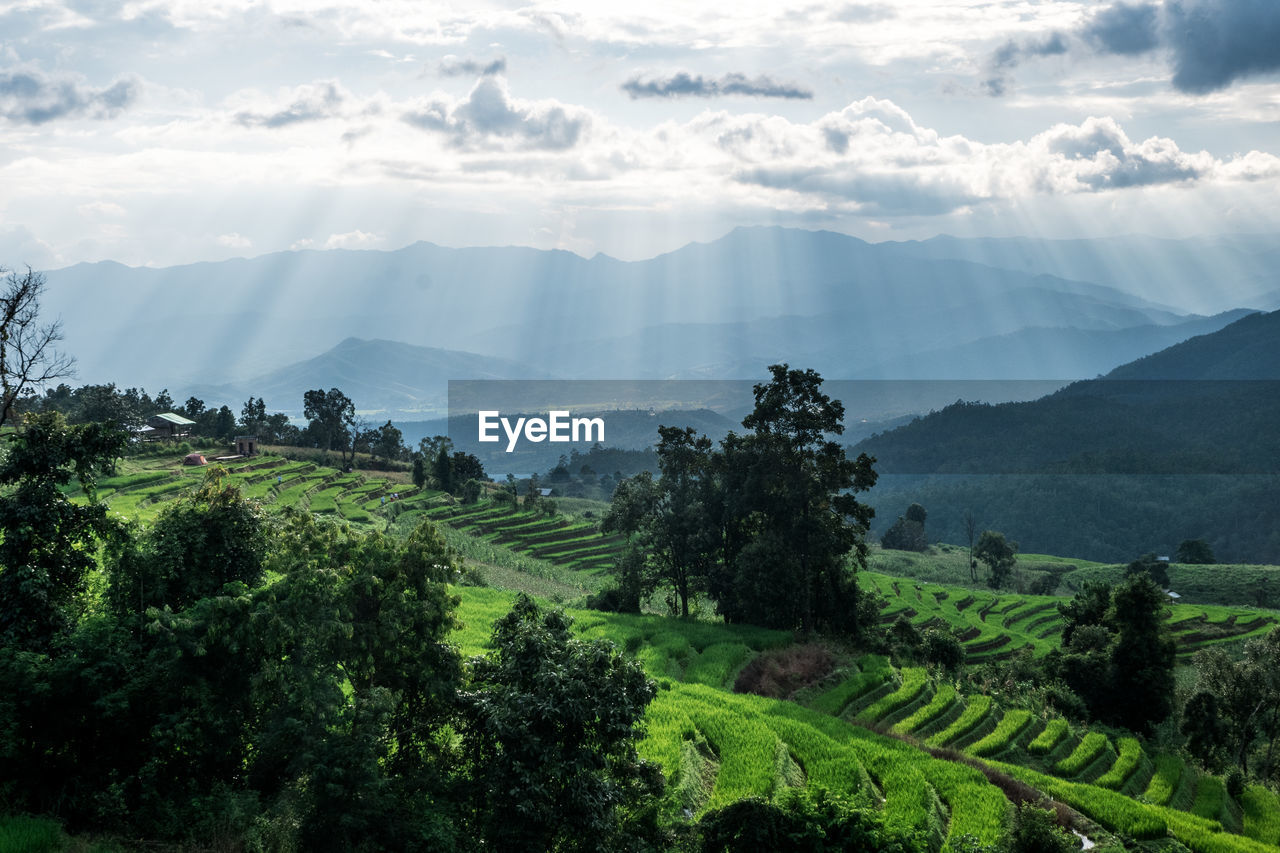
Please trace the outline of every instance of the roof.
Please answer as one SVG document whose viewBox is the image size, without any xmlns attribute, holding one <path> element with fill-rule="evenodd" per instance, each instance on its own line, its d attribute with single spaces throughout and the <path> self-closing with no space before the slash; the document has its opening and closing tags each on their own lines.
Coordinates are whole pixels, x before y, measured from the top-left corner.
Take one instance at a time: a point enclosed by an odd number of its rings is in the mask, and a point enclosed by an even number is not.
<svg viewBox="0 0 1280 853">
<path fill-rule="evenodd" d="M 152 417 L 163 420 L 176 425 L 184 426 L 195 425 L 196 422 L 173 412 L 156 414 Z"/>
</svg>

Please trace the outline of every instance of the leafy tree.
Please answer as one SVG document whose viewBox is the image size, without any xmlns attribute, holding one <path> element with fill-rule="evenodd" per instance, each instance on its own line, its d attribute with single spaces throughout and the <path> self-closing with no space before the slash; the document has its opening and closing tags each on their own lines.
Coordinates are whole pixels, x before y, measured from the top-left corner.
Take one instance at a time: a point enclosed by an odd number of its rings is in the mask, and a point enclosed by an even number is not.
<svg viewBox="0 0 1280 853">
<path fill-rule="evenodd" d="M 307 435 L 311 445 L 322 449 L 339 451 L 344 467 L 349 464 L 349 460 L 354 454 L 354 433 L 356 422 L 354 403 L 336 387 L 326 392 L 321 389 L 307 391 L 304 395 L 304 415 L 308 420 Z"/>
<path fill-rule="evenodd" d="M 376 458 L 380 457 L 389 461 L 399 459 L 407 452 L 403 442 L 403 433 L 389 420 L 376 430 L 374 439 L 371 444 L 370 451 L 371 455 Z"/>
<path fill-rule="evenodd" d="M 1280 629 L 1273 629 L 1266 636 L 1246 642 L 1243 657 L 1235 661 L 1220 649 L 1205 649 L 1196 655 L 1197 687 L 1184 713 L 1183 730 L 1189 737 L 1188 750 L 1208 766 L 1218 771 L 1232 765 L 1247 773 L 1251 753 L 1265 743 L 1259 762 L 1264 775 L 1274 775 L 1277 760 L 1275 746 L 1280 737 Z"/>
<path fill-rule="evenodd" d="M 974 551 L 974 556 L 988 567 L 989 575 L 989 585 L 995 590 L 1007 585 L 1013 568 L 1016 563 L 1017 543 L 1007 541 L 1003 533 L 988 530 L 983 532 Z"/>
<path fill-rule="evenodd" d="M 858 593 L 853 571 L 866 563 L 865 537 L 873 511 L 854 496 L 874 484 L 876 477 L 870 457 L 847 458 L 844 447 L 827 436 L 842 434 L 843 405 L 820 392 L 822 378 L 813 370 L 792 370 L 781 364 L 771 366 L 772 381 L 754 386 L 755 408 L 742 422 L 752 434 L 727 436 L 715 461 L 721 502 L 715 511 L 721 535 L 721 565 L 713 575 L 711 589 L 726 620 L 752 622 L 772 627 L 855 632 Z"/>
<path fill-rule="evenodd" d="M 252 588 L 261 581 L 268 535 L 261 507 L 243 498 L 238 488 L 225 482 L 226 470 L 216 466 L 208 470 L 201 488 L 192 495 L 167 503 L 150 529 L 140 539 L 121 549 L 111 564 L 110 595 L 118 612 L 144 613 L 148 607 L 167 607 L 183 610 L 203 598 L 218 594 L 227 583 L 240 583 Z"/>
<path fill-rule="evenodd" d="M 74 359 L 58 353 L 54 347 L 62 338 L 60 323 L 43 324 L 39 322 L 40 299 L 46 285 L 44 276 L 28 268 L 24 275 L 8 271 L 0 296 L 0 426 L 10 422 L 19 399 L 34 390 L 74 372 Z M 0 276 L 7 271 L 0 267 Z"/>
<path fill-rule="evenodd" d="M 246 434 L 257 435 L 261 438 L 266 429 L 267 413 L 264 399 L 250 396 L 243 406 L 238 428 Z"/>
<path fill-rule="evenodd" d="M 1064 621 L 1062 643 L 1063 647 L 1072 645 L 1074 631 L 1083 626 L 1104 624 L 1110 607 L 1111 597 L 1111 586 L 1103 581 L 1085 581 L 1080 591 L 1068 602 L 1056 606 Z"/>
<path fill-rule="evenodd" d="M 924 525 L 919 521 L 899 516 L 892 526 L 885 533 L 881 539 L 881 546 L 886 549 L 922 552 L 926 550 L 928 546 Z"/>
<path fill-rule="evenodd" d="M 1026 802 L 1018 803 L 1014 818 L 1013 827 L 1008 846 L 1009 853 L 1075 853 L 1079 848 L 1078 839 L 1057 825 L 1054 811 Z"/>
<path fill-rule="evenodd" d="M 485 481 L 489 479 L 479 458 L 473 454 L 460 451 L 455 451 L 450 457 L 450 475 L 454 483 L 465 483 L 471 480 Z"/>
<path fill-rule="evenodd" d="M 0 464 L 0 643 L 18 648 L 42 649 L 73 625 L 78 615 L 78 599 L 84 591 L 88 573 L 95 566 L 94 555 L 99 543 L 117 535 L 118 527 L 107 515 L 105 505 L 92 501 L 86 504 L 71 502 L 62 490 L 74 478 L 92 496 L 95 477 L 111 471 L 126 442 L 125 434 L 106 424 L 67 425 L 60 413 L 27 416 L 21 431 L 11 435 L 9 449 Z"/>
<path fill-rule="evenodd" d="M 1212 549 L 1207 541 L 1203 539 L 1186 539 L 1180 543 L 1175 555 L 1175 561 L 1180 564 L 1215 564 L 1217 560 Z"/>
<path fill-rule="evenodd" d="M 434 460 L 433 473 L 438 487 L 444 491 L 452 493 L 454 485 L 452 467 L 446 446 L 441 446 Z"/>
<path fill-rule="evenodd" d="M 923 527 L 926 521 L 927 513 L 924 507 L 918 503 L 912 503 L 908 508 L 905 515 L 906 520 L 920 524 Z"/>
<path fill-rule="evenodd" d="M 885 827 L 882 818 L 871 809 L 861 808 L 849 800 L 819 789 L 787 789 L 776 803 L 749 797 L 707 813 L 698 823 L 703 853 L 755 853 L 762 850 L 780 853 L 904 853 L 916 849 L 910 840 Z"/>
<path fill-rule="evenodd" d="M 463 695 L 463 734 L 469 765 L 475 808 L 471 820 L 490 848 L 506 850 L 619 850 L 628 831 L 626 818 L 652 806 L 664 783 L 660 769 L 637 758 L 640 719 L 657 690 L 638 663 L 626 659 L 608 640 L 580 640 L 572 636 L 570 619 L 559 609 L 545 613 L 530 599 L 521 593 L 509 614 L 494 624 L 492 652 L 471 662 L 471 689 Z"/>
<path fill-rule="evenodd" d="M 427 479 L 427 474 L 426 467 L 421 454 L 415 454 L 413 458 L 411 473 L 411 478 L 414 485 L 420 489 L 425 486 Z"/>
<path fill-rule="evenodd" d="M 1113 721 L 1136 731 L 1143 731 L 1168 717 L 1172 711 L 1175 688 L 1174 674 L 1176 647 L 1165 621 L 1166 596 L 1150 577 L 1140 573 L 1129 578 L 1113 590 L 1111 621 L 1118 634 L 1111 656 L 1114 705 L 1107 716 Z"/>
<path fill-rule="evenodd" d="M 1128 564 L 1126 568 L 1126 577 L 1131 577 L 1136 574 L 1145 572 L 1162 589 L 1168 589 L 1170 584 L 1167 561 L 1158 559 L 1154 553 L 1147 553 Z"/>
</svg>

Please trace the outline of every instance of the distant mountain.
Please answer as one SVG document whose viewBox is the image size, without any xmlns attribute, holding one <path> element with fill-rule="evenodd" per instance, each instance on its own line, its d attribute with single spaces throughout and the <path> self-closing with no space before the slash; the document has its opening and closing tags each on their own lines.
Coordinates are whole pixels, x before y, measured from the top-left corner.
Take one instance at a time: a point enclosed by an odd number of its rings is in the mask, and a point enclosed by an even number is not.
<svg viewBox="0 0 1280 853">
<path fill-rule="evenodd" d="M 209 403 L 226 403 L 236 409 L 250 396 L 264 397 L 269 409 L 300 413 L 304 391 L 338 387 L 355 401 L 359 410 L 377 410 L 399 418 L 411 413 L 442 413 L 447 405 L 447 384 L 449 379 L 543 379 L 546 375 L 515 362 L 464 352 L 416 346 L 390 341 L 349 338 L 320 355 L 261 375 L 245 382 L 210 386 L 195 386 L 192 392 Z"/>
<path fill-rule="evenodd" d="M 1254 235 L 1168 239 L 1128 235 L 1104 238 L 1075 240 L 1049 240 L 1023 237 L 1003 238 L 959 238 L 943 235 L 929 240 L 879 244 L 886 251 L 901 253 L 902 257 L 965 260 L 1016 271 L 1036 272 L 1112 286 L 1177 311 L 1212 314 L 1239 307 L 1274 309 L 1274 292 L 1280 285 L 1280 267 L 1276 263 L 1280 238 L 1275 235 Z"/>
<path fill-rule="evenodd" d="M 1130 559 L 1146 550 L 1171 551 L 1182 538 L 1208 537 L 1222 559 L 1270 563 L 1280 559 L 1280 414 L 1280 312 L 1249 315 L 1213 333 L 1194 338 L 1114 370 L 1104 378 L 1078 382 L 1036 401 L 996 405 L 958 403 L 857 444 L 855 450 L 873 455 L 883 476 L 873 502 L 888 508 L 919 500 L 939 522 L 934 534 L 957 542 L 964 511 L 975 510 L 981 525 L 1004 530 L 1030 551 L 1077 554 L 1090 559 Z"/>
<path fill-rule="evenodd" d="M 82 381 L 116 381 L 150 388 L 227 385 L 312 357 L 351 336 L 490 355 L 528 364 L 531 372 L 570 377 L 760 376 L 765 363 L 779 358 L 820 365 L 830 377 L 859 375 L 870 364 L 1039 326 L 1108 330 L 1179 324 L 1186 315 L 1118 287 L 961 259 L 932 257 L 829 232 L 750 227 L 638 263 L 515 247 L 452 249 L 421 242 L 397 251 L 304 251 L 162 269 L 132 268 L 104 261 L 49 272 L 45 312 L 62 317 L 67 349 L 79 358 Z"/>
</svg>

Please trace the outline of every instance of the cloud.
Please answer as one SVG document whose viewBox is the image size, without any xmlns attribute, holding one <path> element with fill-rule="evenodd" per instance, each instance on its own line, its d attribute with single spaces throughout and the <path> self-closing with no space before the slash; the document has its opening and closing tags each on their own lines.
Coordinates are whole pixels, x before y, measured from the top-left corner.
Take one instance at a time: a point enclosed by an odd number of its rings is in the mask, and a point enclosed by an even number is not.
<svg viewBox="0 0 1280 853">
<path fill-rule="evenodd" d="M 1203 95 L 1228 87 L 1237 80 L 1280 70 L 1280 4 L 1270 0 L 1170 0 L 1164 4 L 1117 2 L 1098 10 L 1067 35 L 1056 31 L 1037 39 L 1005 42 L 989 55 L 986 64 L 989 76 L 981 84 L 988 93 L 997 96 L 1005 94 L 1011 82 L 1010 71 L 1027 59 L 1058 54 L 1137 56 L 1161 50 L 1172 69 L 1171 85 L 1180 92 Z"/>
<path fill-rule="evenodd" d="M 874 3 L 870 4 L 852 3 L 843 6 L 831 16 L 835 20 L 851 23 L 869 23 L 892 19 L 898 14 L 892 7 L 886 4 Z"/>
<path fill-rule="evenodd" d="M 380 235 L 359 230 L 349 232 L 340 234 L 331 234 L 323 244 L 323 249 L 363 249 L 378 245 L 385 239 Z M 310 241 L 299 241 L 293 245 L 299 248 L 303 247 L 302 244 L 310 245 Z"/>
<path fill-rule="evenodd" d="M 111 202 L 105 202 L 99 201 L 86 203 L 77 206 L 77 211 L 87 217 L 104 217 L 117 218 L 126 216 L 126 210 L 118 204 Z"/>
<path fill-rule="evenodd" d="M 452 55 L 448 55 L 441 60 L 436 69 L 439 75 L 448 77 L 467 76 L 487 76 L 506 73 L 507 68 L 507 60 L 505 56 L 500 56 L 489 61 L 485 62 L 470 57 L 462 58 Z"/>
<path fill-rule="evenodd" d="M 1085 24 L 1081 30 L 1082 38 L 1100 52 L 1121 55 L 1138 55 L 1155 49 L 1159 43 L 1159 9 L 1154 5 L 1119 2 L 1095 13 Z"/>
<path fill-rule="evenodd" d="M 551 101 L 529 102 L 513 99 L 503 78 L 486 77 L 478 81 L 466 98 L 458 103 L 440 97 L 404 113 L 402 119 L 414 127 L 446 134 L 452 145 L 463 149 L 509 141 L 523 147 L 553 150 L 567 150 L 577 144 L 590 123 L 590 116 L 585 110 Z"/>
<path fill-rule="evenodd" d="M 217 237 L 216 241 L 218 245 L 226 248 L 237 249 L 244 249 L 252 247 L 252 241 L 248 238 L 238 233 L 234 233 L 224 234 Z"/>
<path fill-rule="evenodd" d="M 813 99 L 813 92 L 793 83 L 780 83 L 765 75 L 749 78 L 741 73 L 728 73 L 716 80 L 683 72 L 679 72 L 670 77 L 645 80 L 638 76 L 624 82 L 621 88 L 629 94 L 631 98 L 712 97 L 731 95 L 792 99 Z"/>
<path fill-rule="evenodd" d="M 246 127 L 281 128 L 300 123 L 322 120 L 339 116 L 348 96 L 335 81 L 324 81 L 295 88 L 289 98 L 289 103 L 283 106 L 269 106 L 264 110 L 244 109 L 236 112 L 234 121 Z"/>
<path fill-rule="evenodd" d="M 75 77 L 47 75 L 35 68 L 27 67 L 0 71 L 0 115 L 11 122 L 38 125 L 61 118 L 83 116 L 98 119 L 112 118 L 133 104 L 137 99 L 141 86 L 138 78 L 132 76 L 120 77 L 107 87 L 95 88 Z"/>
<path fill-rule="evenodd" d="M 1186 93 L 1203 94 L 1227 87 L 1237 79 L 1280 70 L 1280 5 L 1272 0 L 1201 0 L 1194 2 L 1170 1 L 1165 7 L 1164 38 L 1172 54 L 1173 86 Z"/>
<path fill-rule="evenodd" d="M 1172 140 L 1155 136 L 1135 142 L 1113 118 L 1090 118 L 1078 124 L 1058 124 L 1022 142 L 982 143 L 959 136 L 944 136 L 915 122 L 910 115 L 891 101 L 866 98 L 808 124 L 795 124 L 777 117 L 716 115 L 696 130 L 734 158 L 730 176 L 738 183 L 808 198 L 820 204 L 850 207 L 863 215 L 916 216 L 944 214 L 989 202 L 1041 195 L 1076 195 L 1162 186 L 1188 186 L 1204 181 L 1254 181 L 1280 176 L 1280 157 L 1255 152 L 1221 161 L 1207 152 L 1185 152 Z"/>
</svg>

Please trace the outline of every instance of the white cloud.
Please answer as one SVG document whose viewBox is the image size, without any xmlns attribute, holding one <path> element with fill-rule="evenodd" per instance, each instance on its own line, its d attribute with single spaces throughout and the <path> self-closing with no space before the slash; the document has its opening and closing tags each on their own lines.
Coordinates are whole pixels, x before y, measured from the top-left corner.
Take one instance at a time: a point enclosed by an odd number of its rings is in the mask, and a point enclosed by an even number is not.
<svg viewBox="0 0 1280 853">
<path fill-rule="evenodd" d="M 323 244 L 323 249 L 364 249 L 373 248 L 380 245 L 384 242 L 384 238 L 380 235 L 359 230 L 338 234 L 331 234 Z M 308 245 L 311 241 L 306 241 Z M 293 245 L 298 246 L 298 242 Z"/>
<path fill-rule="evenodd" d="M 118 204 L 111 202 L 96 201 L 79 205 L 75 208 L 78 212 L 87 217 L 100 217 L 118 218 L 126 216 L 126 210 Z"/>
<path fill-rule="evenodd" d="M 434 98 L 404 112 L 403 120 L 420 129 L 442 132 L 459 148 L 508 147 L 562 150 L 574 147 L 592 122 L 587 110 L 553 101 L 520 101 L 512 98 L 506 81 L 499 77 L 487 76 L 477 82 L 465 99 L 457 101 L 444 97 Z"/>
<path fill-rule="evenodd" d="M 216 241 L 219 246 L 232 249 L 246 249 L 252 247 L 252 241 L 248 238 L 238 233 L 233 232 L 218 236 Z"/>
</svg>

